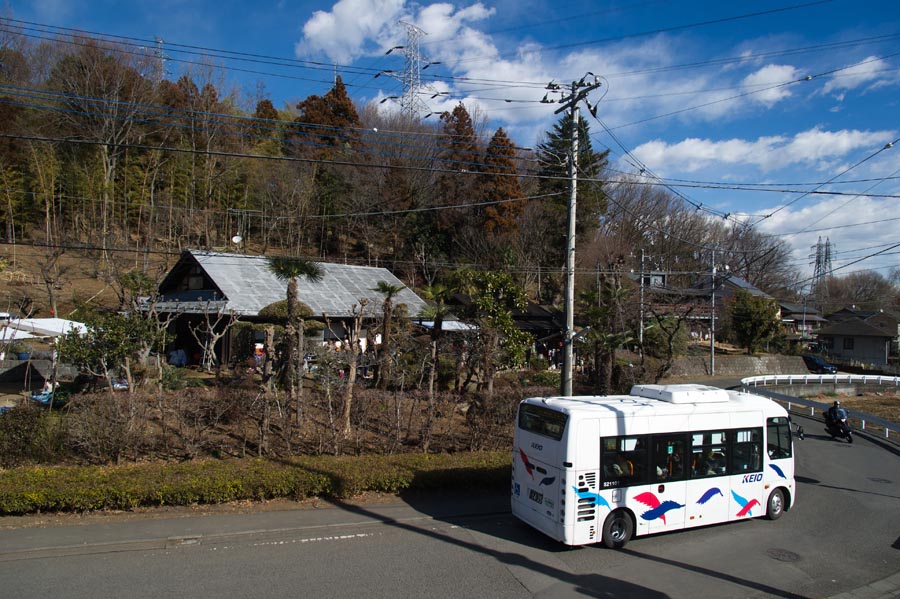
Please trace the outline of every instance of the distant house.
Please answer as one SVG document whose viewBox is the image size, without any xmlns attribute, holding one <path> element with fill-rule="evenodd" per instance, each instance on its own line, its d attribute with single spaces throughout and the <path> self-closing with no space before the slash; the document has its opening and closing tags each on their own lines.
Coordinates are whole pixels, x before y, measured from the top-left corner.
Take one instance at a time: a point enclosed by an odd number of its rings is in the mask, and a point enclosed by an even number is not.
<svg viewBox="0 0 900 599">
<path fill-rule="evenodd" d="M 161 313 L 179 313 L 174 328 L 177 346 L 197 348 L 189 329 L 202 322 L 205 313 L 220 313 L 237 317 L 243 321 L 260 322 L 259 312 L 267 306 L 286 299 L 287 282 L 280 280 L 269 270 L 267 257 L 191 250 L 186 250 L 160 284 L 156 310 Z M 345 325 L 352 316 L 352 308 L 364 298 L 369 300 L 366 312 L 371 320 L 378 317 L 384 297 L 373 289 L 382 281 L 394 286 L 404 286 L 400 280 L 385 268 L 328 263 L 318 263 L 323 271 L 322 280 L 314 282 L 298 277 L 298 299 L 312 310 L 312 319 L 329 319 L 331 326 L 321 332 L 320 341 L 343 339 L 347 329 Z M 428 305 L 409 288 L 404 288 L 393 299 L 395 305 L 405 304 L 410 317 L 416 317 Z M 230 339 L 216 349 L 221 361 L 227 362 L 231 354 Z"/>
<path fill-rule="evenodd" d="M 816 333 L 818 329 L 828 322 L 819 311 L 808 305 L 780 302 L 781 320 L 785 328 L 789 342 L 801 344 L 806 344 L 816 339 Z"/>
<path fill-rule="evenodd" d="M 891 348 L 891 354 L 897 354 L 897 343 L 900 336 L 900 315 L 887 310 L 872 310 L 868 311 L 862 310 L 858 310 L 854 307 L 846 308 L 845 308 L 829 314 L 826 317 L 830 323 L 838 323 L 850 320 L 861 320 L 872 326 L 876 327 L 892 337 Z"/>
<path fill-rule="evenodd" d="M 878 365 L 887 365 L 891 342 L 894 336 L 883 329 L 857 317 L 825 326 L 818 331 L 820 349 L 835 360 L 849 362 L 855 361 Z"/>
<path fill-rule="evenodd" d="M 774 301 L 773 297 L 751 284 L 743 278 L 729 273 L 716 277 L 713 286 L 713 279 L 709 275 L 694 286 L 693 290 L 706 298 L 712 299 L 713 292 L 715 296 L 715 318 L 719 319 L 724 316 L 726 307 L 738 292 L 743 291 L 754 297 L 760 297 Z M 699 304 L 698 309 L 693 312 L 692 318 L 696 323 L 706 321 L 706 327 L 698 331 L 694 331 L 705 337 L 708 333 L 712 308 L 711 301 Z M 780 308 L 776 318 L 781 318 Z"/>
</svg>

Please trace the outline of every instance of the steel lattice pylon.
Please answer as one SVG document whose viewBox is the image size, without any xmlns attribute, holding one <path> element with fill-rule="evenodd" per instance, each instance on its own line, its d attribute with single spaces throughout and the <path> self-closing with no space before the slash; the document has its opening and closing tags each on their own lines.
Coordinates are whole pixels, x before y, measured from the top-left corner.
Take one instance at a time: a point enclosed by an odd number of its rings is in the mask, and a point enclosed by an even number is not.
<svg viewBox="0 0 900 599">
<path fill-rule="evenodd" d="M 400 76 L 385 72 L 400 81 L 403 86 L 403 94 L 399 99 L 402 113 L 409 119 L 417 117 L 422 113 L 428 111 L 428 106 L 420 99 L 420 92 L 422 88 L 421 75 L 423 60 L 419 48 L 420 38 L 426 34 L 423 30 L 412 24 L 402 21 L 398 22 L 407 30 L 407 40 L 406 45 L 393 48 L 388 51 L 389 55 L 394 49 L 400 51 L 405 57 L 404 70 Z"/>
<path fill-rule="evenodd" d="M 820 236 L 817 243 L 812 249 L 816 252 L 811 256 L 814 268 L 813 277 L 812 288 L 815 294 L 816 302 L 818 308 L 823 309 L 828 300 L 826 279 L 832 275 L 832 256 L 833 250 L 829 237 L 824 242 Z"/>
</svg>

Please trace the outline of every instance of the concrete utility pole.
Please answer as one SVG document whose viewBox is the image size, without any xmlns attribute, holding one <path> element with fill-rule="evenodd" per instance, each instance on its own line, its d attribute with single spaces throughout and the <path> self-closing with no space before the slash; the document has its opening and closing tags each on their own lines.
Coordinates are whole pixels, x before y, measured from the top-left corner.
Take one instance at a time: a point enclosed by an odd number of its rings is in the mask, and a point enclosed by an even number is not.
<svg viewBox="0 0 900 599">
<path fill-rule="evenodd" d="M 715 375 L 715 326 L 716 304 L 715 300 L 717 283 L 716 279 L 717 271 L 717 267 L 715 259 L 716 249 L 713 249 L 711 253 L 711 303 L 710 326 L 710 375 Z M 727 278 L 730 268 L 727 264 L 723 266 L 726 273 L 724 278 Z"/>
<path fill-rule="evenodd" d="M 587 94 L 598 88 L 601 84 L 598 78 L 589 73 L 580 80 L 572 83 L 569 95 L 558 100 L 563 106 L 556 110 L 554 114 L 558 114 L 566 110 L 570 112 L 572 124 L 571 148 L 568 160 L 570 183 L 570 196 L 567 214 L 566 286 L 565 291 L 565 312 L 566 328 L 564 340 L 563 362 L 561 374 L 561 396 L 572 396 L 574 358 L 573 354 L 574 328 L 575 235 L 576 227 L 577 177 L 578 157 L 578 132 L 580 121 L 578 104 L 584 99 L 592 114 L 596 115 L 596 108 L 591 106 L 586 100 Z M 552 83 L 547 88 L 555 92 L 560 88 Z M 587 81 L 588 74 L 594 79 L 591 83 Z"/>
<path fill-rule="evenodd" d="M 710 375 L 715 376 L 715 318 L 716 306 L 715 301 L 716 277 L 715 250 L 710 254 L 712 255 L 711 264 L 711 303 L 710 326 Z"/>
<path fill-rule="evenodd" d="M 639 315 L 640 319 L 639 328 L 639 345 L 643 353 L 644 313 L 644 273 L 645 251 L 642 247 L 640 258 L 640 298 Z"/>
</svg>

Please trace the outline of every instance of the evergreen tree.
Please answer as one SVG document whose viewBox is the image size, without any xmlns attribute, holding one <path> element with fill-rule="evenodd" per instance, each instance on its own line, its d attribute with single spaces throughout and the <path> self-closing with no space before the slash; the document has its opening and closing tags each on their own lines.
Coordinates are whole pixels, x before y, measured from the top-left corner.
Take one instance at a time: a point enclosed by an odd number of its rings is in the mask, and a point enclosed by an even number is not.
<svg viewBox="0 0 900 599">
<path fill-rule="evenodd" d="M 547 201 L 550 208 L 548 217 L 554 220 L 549 225 L 564 231 L 566 226 L 567 210 L 570 194 L 570 175 L 568 163 L 573 135 L 573 124 L 571 114 L 567 112 L 554 126 L 552 131 L 547 132 L 547 139 L 538 145 L 537 158 L 540 164 L 539 174 L 541 178 L 539 188 L 541 194 L 558 194 Z M 579 118 L 578 131 L 578 154 L 576 162 L 578 179 L 576 211 L 576 234 L 580 236 L 597 228 L 606 207 L 606 196 L 602 184 L 591 179 L 599 179 L 607 165 L 609 151 L 595 152 L 592 148 L 589 125 L 584 119 Z M 560 234 L 557 250 L 562 257 L 565 243 L 565 236 Z"/>
<path fill-rule="evenodd" d="M 473 202 L 477 195 L 476 186 L 476 177 L 469 173 L 478 171 L 480 155 L 472 118 L 464 105 L 460 103 L 450 112 L 446 112 L 441 115 L 443 130 L 440 139 L 440 167 L 443 171 L 438 175 L 434 195 L 438 206 L 454 206 Z M 451 241 L 451 237 L 456 236 L 462 228 L 469 226 L 471 212 L 465 209 L 456 208 L 439 210 L 433 217 L 435 230 L 440 237 L 445 253 L 452 258 L 454 254 L 454 245 Z"/>
<path fill-rule="evenodd" d="M 325 161 L 351 158 L 351 151 L 360 145 L 359 131 L 360 123 L 358 114 L 339 75 L 332 89 L 323 96 L 312 95 L 297 105 L 300 114 L 285 135 L 286 153 L 291 156 L 303 156 Z M 350 170 L 325 162 L 314 165 L 314 179 L 318 205 L 313 207 L 318 215 L 323 216 L 343 212 L 354 192 Z M 350 225 L 345 220 L 337 221 L 324 218 L 319 221 L 319 254 L 345 254 L 344 241 L 349 237 L 344 229 Z"/>
<path fill-rule="evenodd" d="M 740 290 L 735 294 L 731 312 L 732 320 L 731 324 L 733 333 L 739 345 L 747 350 L 747 354 L 752 354 L 759 350 L 764 344 L 774 339 L 779 332 L 781 327 L 778 317 L 778 306 L 774 299 L 753 295 L 745 290 Z"/>
<path fill-rule="evenodd" d="M 484 194 L 484 199 L 488 202 L 502 202 L 498 204 L 485 206 L 483 213 L 483 224 L 485 232 L 491 236 L 500 236 L 515 229 L 517 224 L 517 219 L 522 213 L 523 203 L 514 201 L 523 196 L 515 164 L 515 149 L 502 127 L 496 131 L 489 144 L 483 160 L 483 171 L 491 176 L 481 178 Z"/>
<path fill-rule="evenodd" d="M 323 96 L 313 95 L 297 104 L 299 115 L 295 120 L 288 141 L 288 155 L 297 155 L 314 156 L 318 158 L 334 158 L 338 149 L 345 149 L 357 145 L 359 138 L 357 129 L 361 126 L 357 111 L 349 97 L 342 79 L 338 76 L 332 89 Z"/>
</svg>

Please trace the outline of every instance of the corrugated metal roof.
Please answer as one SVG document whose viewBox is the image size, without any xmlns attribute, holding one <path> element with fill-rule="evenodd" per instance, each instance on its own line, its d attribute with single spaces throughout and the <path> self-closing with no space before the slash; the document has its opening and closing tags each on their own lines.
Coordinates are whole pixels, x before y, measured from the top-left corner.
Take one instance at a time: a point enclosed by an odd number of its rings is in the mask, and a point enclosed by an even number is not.
<svg viewBox="0 0 900 599">
<path fill-rule="evenodd" d="M 244 316 L 257 315 L 261 309 L 286 297 L 287 282 L 279 280 L 269 269 L 267 257 L 191 250 L 187 250 L 182 256 L 180 262 L 191 258 L 196 261 L 222 293 L 220 299 L 226 302 L 225 309 Z M 326 263 L 318 263 L 323 271 L 323 278 L 317 282 L 311 282 L 302 277 L 298 278 L 298 292 L 299 300 L 310 307 L 315 316 L 342 317 L 350 316 L 352 307 L 363 298 L 368 298 L 367 314 L 379 313 L 384 297 L 373 289 L 382 281 L 397 286 L 405 285 L 386 268 Z M 410 289 L 405 287 L 394 298 L 394 305 L 407 304 L 409 316 L 417 316 L 427 304 Z M 163 300 L 175 299 L 174 294 L 166 294 Z"/>
<path fill-rule="evenodd" d="M 894 336 L 857 318 L 850 319 L 824 327 L 818 331 L 818 336 L 857 336 L 861 337 L 865 336 L 870 337 L 892 337 Z"/>
</svg>

